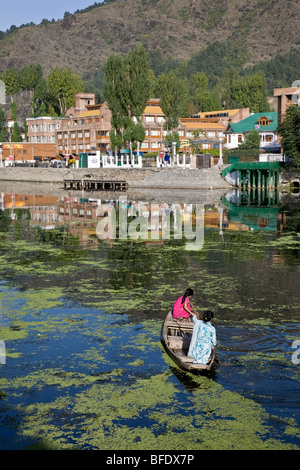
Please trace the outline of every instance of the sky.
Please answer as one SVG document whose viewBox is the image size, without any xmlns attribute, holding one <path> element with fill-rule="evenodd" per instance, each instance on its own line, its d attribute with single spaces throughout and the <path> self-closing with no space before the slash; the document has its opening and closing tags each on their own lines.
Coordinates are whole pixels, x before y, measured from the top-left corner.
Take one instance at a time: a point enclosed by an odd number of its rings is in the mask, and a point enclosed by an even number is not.
<svg viewBox="0 0 300 470">
<path fill-rule="evenodd" d="M 73 13 L 79 9 L 83 9 L 95 3 L 95 0 L 52 0 L 48 1 L 42 0 L 0 0 L 0 31 L 5 31 L 13 25 L 17 26 L 32 22 L 39 24 L 44 19 L 52 20 L 54 18 L 55 20 L 62 19 L 66 11 Z M 97 0 L 98 2 L 102 0 Z"/>
</svg>

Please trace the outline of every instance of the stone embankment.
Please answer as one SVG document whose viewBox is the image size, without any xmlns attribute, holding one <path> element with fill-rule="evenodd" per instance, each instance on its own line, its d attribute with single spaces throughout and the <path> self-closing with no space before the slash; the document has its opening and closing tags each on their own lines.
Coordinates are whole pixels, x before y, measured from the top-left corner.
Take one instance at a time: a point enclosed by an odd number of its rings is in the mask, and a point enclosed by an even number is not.
<svg viewBox="0 0 300 470">
<path fill-rule="evenodd" d="M 129 189 L 134 188 L 175 189 L 197 190 L 208 189 L 230 189 L 230 185 L 222 178 L 220 169 L 216 167 L 208 169 L 157 168 L 129 169 L 72 169 L 50 168 L 10 167 L 0 168 L 0 182 L 17 182 L 59 184 L 63 185 L 65 179 L 74 179 L 91 178 L 115 181 L 127 181 Z"/>
</svg>

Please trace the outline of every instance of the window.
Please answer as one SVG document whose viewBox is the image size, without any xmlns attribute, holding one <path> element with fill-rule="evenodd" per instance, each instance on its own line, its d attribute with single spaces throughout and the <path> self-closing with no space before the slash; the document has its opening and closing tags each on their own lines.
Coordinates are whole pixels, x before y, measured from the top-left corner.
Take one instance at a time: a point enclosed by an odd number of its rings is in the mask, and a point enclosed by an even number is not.
<svg viewBox="0 0 300 470">
<path fill-rule="evenodd" d="M 152 136 L 156 136 L 160 135 L 159 131 L 157 130 L 152 130 L 151 133 Z"/>
<path fill-rule="evenodd" d="M 145 122 L 154 122 L 154 116 L 146 116 L 145 118 Z"/>
<path fill-rule="evenodd" d="M 242 135 L 240 134 L 238 134 L 238 143 L 242 143 L 243 142 Z"/>
<path fill-rule="evenodd" d="M 270 124 L 270 120 L 266 117 L 265 116 L 261 116 L 258 121 L 258 125 L 261 126 L 265 126 Z"/>
</svg>

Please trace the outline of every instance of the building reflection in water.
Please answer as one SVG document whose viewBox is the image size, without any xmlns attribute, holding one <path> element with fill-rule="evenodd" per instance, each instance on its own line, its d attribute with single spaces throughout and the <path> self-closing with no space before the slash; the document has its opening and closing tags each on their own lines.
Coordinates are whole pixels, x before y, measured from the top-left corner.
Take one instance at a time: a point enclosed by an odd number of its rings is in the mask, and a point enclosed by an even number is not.
<svg viewBox="0 0 300 470">
<path fill-rule="evenodd" d="M 124 196 L 113 200 L 96 198 L 67 196 L 60 197 L 54 196 L 25 195 L 12 193 L 2 193 L 0 199 L 0 209 L 10 211 L 12 221 L 16 221 L 16 211 L 21 210 L 24 217 L 30 218 L 30 227 L 38 227 L 44 230 L 51 230 L 64 226 L 72 235 L 77 237 L 81 246 L 97 247 L 99 240 L 97 233 L 97 226 L 102 219 L 109 216 L 114 209 L 117 214 L 124 210 L 129 222 L 136 217 L 143 217 L 148 231 L 152 235 L 143 243 L 154 244 L 164 244 L 163 234 L 169 229 L 173 229 L 178 222 L 183 225 L 190 223 L 193 228 L 199 221 L 199 212 L 197 212 L 197 204 L 186 204 L 148 203 L 147 201 L 129 200 Z M 246 191 L 232 190 L 223 197 L 219 204 L 201 204 L 201 215 L 205 229 L 218 230 L 222 238 L 225 230 L 236 231 L 258 230 L 282 232 L 285 222 L 285 215 L 279 202 L 279 195 L 277 191 L 269 193 L 253 190 Z M 165 224 L 171 224 L 170 228 Z"/>
</svg>

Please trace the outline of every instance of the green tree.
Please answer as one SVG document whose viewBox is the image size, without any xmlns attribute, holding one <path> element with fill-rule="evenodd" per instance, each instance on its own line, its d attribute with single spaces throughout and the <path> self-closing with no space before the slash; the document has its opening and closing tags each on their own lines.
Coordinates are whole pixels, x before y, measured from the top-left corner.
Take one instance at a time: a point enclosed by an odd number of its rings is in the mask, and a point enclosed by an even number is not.
<svg viewBox="0 0 300 470">
<path fill-rule="evenodd" d="M 270 110 L 267 97 L 267 87 L 266 80 L 265 76 L 263 72 L 259 72 L 249 76 L 247 83 L 248 101 L 250 110 L 255 113 L 258 112 L 264 112 Z"/>
<path fill-rule="evenodd" d="M 111 122 L 112 128 L 110 132 L 110 139 L 112 147 L 119 151 L 122 148 L 123 144 L 122 132 L 124 124 L 124 114 L 121 102 L 122 94 L 122 79 L 124 63 L 121 56 L 112 53 L 108 58 L 105 67 L 104 92 L 105 99 L 112 115 Z"/>
<path fill-rule="evenodd" d="M 0 105 L 0 142 L 4 142 L 6 141 L 7 131 L 7 121 L 6 114 L 3 108 Z"/>
<path fill-rule="evenodd" d="M 179 118 L 183 115 L 185 106 L 187 99 L 187 90 L 186 83 L 182 80 L 180 80 L 174 72 L 161 74 L 158 78 L 156 84 L 156 93 L 160 100 L 160 105 L 165 116 L 165 130 L 170 131 L 176 129 L 179 125 Z"/>
<path fill-rule="evenodd" d="M 260 112 L 269 111 L 269 107 L 267 97 L 267 90 L 265 77 L 262 72 L 246 75 L 241 75 L 236 68 L 233 67 L 225 70 L 222 77 L 216 86 L 215 90 L 224 109 L 249 107 L 251 112 Z"/>
<path fill-rule="evenodd" d="M 11 105 L 11 116 L 13 121 L 16 121 L 17 117 L 17 104 L 14 102 L 12 102 Z"/>
<path fill-rule="evenodd" d="M 33 95 L 32 100 L 32 113 L 34 117 L 43 116 L 49 114 L 49 97 L 47 83 L 46 79 L 44 77 L 40 77 L 35 86 Z"/>
<path fill-rule="evenodd" d="M 21 89 L 27 92 L 31 102 L 32 114 L 35 115 L 35 110 L 37 107 L 37 96 L 39 96 L 39 88 L 41 83 L 47 83 L 43 77 L 43 72 L 41 64 L 31 64 L 23 67 L 20 72 L 20 85 Z"/>
<path fill-rule="evenodd" d="M 20 142 L 21 140 L 21 135 L 20 128 L 17 121 L 15 121 L 14 124 L 11 135 L 11 142 Z"/>
<path fill-rule="evenodd" d="M 218 110 L 222 108 L 220 101 L 216 93 L 208 89 L 209 82 L 208 78 L 204 72 L 198 72 L 190 77 L 189 94 L 191 98 L 194 108 L 197 112 L 201 112 Z"/>
<path fill-rule="evenodd" d="M 138 46 L 123 58 L 119 55 L 111 54 L 107 60 L 105 68 L 104 95 L 109 108 L 112 114 L 111 124 L 113 128 L 111 132 L 111 144 L 119 150 L 124 143 L 128 141 L 132 144 L 135 142 L 139 143 L 143 141 L 145 137 L 145 132 L 141 122 L 141 118 L 151 94 L 154 77 L 153 73 L 150 68 L 148 56 L 143 46 Z"/>
<path fill-rule="evenodd" d="M 14 95 L 20 91 L 20 77 L 19 73 L 16 69 L 12 68 L 8 68 L 2 73 L 1 78 L 4 82 L 6 87 L 6 93 L 11 96 L 11 101 L 13 101 L 13 99 Z"/>
<path fill-rule="evenodd" d="M 79 75 L 72 72 L 67 68 L 60 69 L 58 68 L 51 69 L 51 70 L 47 80 L 47 84 L 49 92 L 49 98 L 50 102 L 58 115 L 64 116 L 68 108 L 75 105 L 75 95 L 80 92 L 82 92 L 84 88 L 84 84 L 82 80 Z"/>
<path fill-rule="evenodd" d="M 38 64 L 31 64 L 23 67 L 20 72 L 20 87 L 24 90 L 28 90 L 33 91 L 37 84 L 39 80 L 43 75 L 42 65 Z"/>
<path fill-rule="evenodd" d="M 248 133 L 244 133 L 245 138 L 244 142 L 239 145 L 239 148 L 244 149 L 252 150 L 253 149 L 259 149 L 260 145 L 260 135 L 258 131 L 254 129 L 253 129 Z"/>
<path fill-rule="evenodd" d="M 150 68 L 148 56 L 143 46 L 139 45 L 126 55 L 124 59 L 124 74 L 122 78 L 123 102 L 123 106 L 126 112 L 126 115 L 130 118 L 135 117 L 138 121 L 144 111 L 151 94 L 154 79 L 154 75 Z"/>
<path fill-rule="evenodd" d="M 278 132 L 280 136 L 284 154 L 286 154 L 297 169 L 300 169 L 300 110 L 296 105 L 292 105 L 287 108 L 286 113 L 282 118 L 282 120 L 279 124 L 278 128 Z"/>
</svg>

